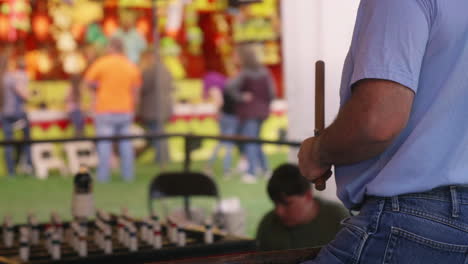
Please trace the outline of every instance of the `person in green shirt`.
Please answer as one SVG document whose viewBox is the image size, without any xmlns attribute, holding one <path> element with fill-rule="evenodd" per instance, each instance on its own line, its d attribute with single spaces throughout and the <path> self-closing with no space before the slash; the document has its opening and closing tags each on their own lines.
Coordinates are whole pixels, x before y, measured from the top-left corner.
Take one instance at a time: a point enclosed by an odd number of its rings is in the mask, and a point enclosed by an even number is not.
<svg viewBox="0 0 468 264">
<path fill-rule="evenodd" d="M 297 166 L 292 164 L 283 164 L 274 170 L 273 174 L 268 183 L 267 188 L 268 194 L 274 205 L 274 209 L 265 215 L 258 226 L 256 238 L 260 250 L 280 250 L 310 247 L 318 247 L 326 244 L 331 241 L 339 230 L 341 220 L 349 216 L 344 207 L 336 203 L 323 200 L 314 197 L 310 182 L 302 176 Z"/>
</svg>

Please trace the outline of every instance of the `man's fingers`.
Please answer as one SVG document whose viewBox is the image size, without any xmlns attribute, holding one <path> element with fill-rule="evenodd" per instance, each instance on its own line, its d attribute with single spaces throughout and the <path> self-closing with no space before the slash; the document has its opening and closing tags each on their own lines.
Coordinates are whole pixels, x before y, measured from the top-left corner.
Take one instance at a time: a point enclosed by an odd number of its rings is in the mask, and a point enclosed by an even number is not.
<svg viewBox="0 0 468 264">
<path fill-rule="evenodd" d="M 321 191 L 325 190 L 326 188 L 326 182 L 331 176 L 333 171 L 329 170 L 319 178 L 314 181 L 315 187 L 316 190 Z"/>
<path fill-rule="evenodd" d="M 302 145 L 297 155 L 299 168 L 300 171 L 303 176 L 307 175 L 307 171 L 304 165 L 305 165 L 302 159 Z"/>
</svg>

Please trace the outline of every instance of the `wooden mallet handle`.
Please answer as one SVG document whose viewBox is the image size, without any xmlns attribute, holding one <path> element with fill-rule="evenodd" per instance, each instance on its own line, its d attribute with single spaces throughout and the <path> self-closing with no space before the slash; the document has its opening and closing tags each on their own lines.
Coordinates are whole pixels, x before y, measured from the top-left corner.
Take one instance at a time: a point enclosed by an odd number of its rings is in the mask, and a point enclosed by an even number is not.
<svg viewBox="0 0 468 264">
<path fill-rule="evenodd" d="M 314 136 L 318 136 L 323 130 L 325 126 L 325 63 L 320 60 L 315 63 L 315 125 Z M 325 190 L 326 186 L 326 179 L 328 179 L 330 172 L 327 172 L 328 177 L 324 176 L 319 178 L 315 181 L 315 188 L 320 191 Z"/>
</svg>

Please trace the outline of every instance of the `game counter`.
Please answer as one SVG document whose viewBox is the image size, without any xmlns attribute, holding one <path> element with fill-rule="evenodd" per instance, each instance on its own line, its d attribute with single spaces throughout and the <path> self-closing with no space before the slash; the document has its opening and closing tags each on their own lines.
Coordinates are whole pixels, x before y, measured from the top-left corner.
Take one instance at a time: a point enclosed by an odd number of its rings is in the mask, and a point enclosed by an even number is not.
<svg viewBox="0 0 468 264">
<path fill-rule="evenodd" d="M 243 252 L 230 254 L 226 255 L 210 256 L 202 258 L 194 258 L 174 261 L 152 262 L 155 264 L 222 264 L 296 264 L 304 261 L 313 259 L 319 252 L 320 248 L 305 248 L 303 249 L 299 249 L 275 251 L 267 251 L 263 252 L 261 251 Z"/>
<path fill-rule="evenodd" d="M 2 225 L 0 238 L 0 263 L 87 263 L 156 263 L 162 261 L 172 262 L 176 260 L 203 258 L 211 256 L 228 255 L 255 251 L 256 247 L 255 241 L 247 238 L 230 235 L 208 223 L 203 226 L 192 224 L 185 225 L 171 219 L 161 222 L 157 216 L 148 217 L 144 219 L 136 220 L 124 214 L 116 215 L 98 211 L 95 218 L 91 221 L 84 219 L 75 219 L 70 222 L 62 222 L 56 214 L 52 214 L 50 222 L 38 224 L 33 214 L 29 216 L 26 224 L 18 225 L 13 225 L 9 216 L 5 217 Z"/>
</svg>

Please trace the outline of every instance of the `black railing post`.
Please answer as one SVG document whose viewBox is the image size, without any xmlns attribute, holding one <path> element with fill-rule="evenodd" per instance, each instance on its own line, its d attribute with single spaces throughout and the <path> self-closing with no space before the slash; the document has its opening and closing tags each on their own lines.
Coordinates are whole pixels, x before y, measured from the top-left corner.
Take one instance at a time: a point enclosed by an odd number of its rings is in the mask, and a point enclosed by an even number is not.
<svg viewBox="0 0 468 264">
<path fill-rule="evenodd" d="M 190 171 L 191 159 L 192 143 L 192 139 L 191 135 L 185 135 L 184 138 L 184 169 L 185 173 Z M 192 219 L 190 209 L 189 197 L 188 196 L 184 196 L 184 205 L 185 213 L 188 219 L 190 220 Z"/>
<path fill-rule="evenodd" d="M 184 171 L 186 172 L 190 171 L 191 161 L 192 143 L 193 139 L 191 135 L 185 135 L 184 138 Z"/>
</svg>

